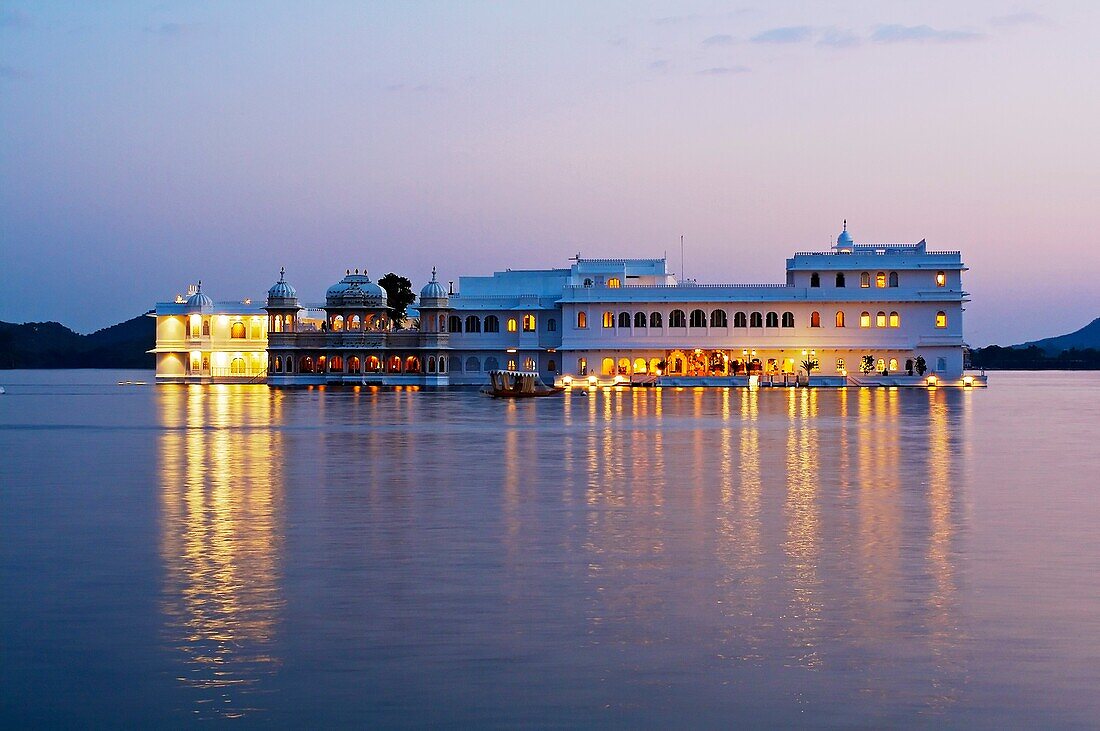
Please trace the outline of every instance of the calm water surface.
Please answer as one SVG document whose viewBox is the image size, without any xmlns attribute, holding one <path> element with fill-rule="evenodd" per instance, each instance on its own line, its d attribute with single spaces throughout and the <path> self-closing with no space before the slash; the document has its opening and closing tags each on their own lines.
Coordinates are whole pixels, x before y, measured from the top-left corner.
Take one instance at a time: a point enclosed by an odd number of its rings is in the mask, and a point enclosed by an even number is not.
<svg viewBox="0 0 1100 731">
<path fill-rule="evenodd" d="M 467 392 L 273 391 L 264 386 L 119 386 L 116 380 L 152 379 L 142 372 L 0 372 L 0 566 L 0 720 L 6 725 L 177 725 L 191 719 L 270 725 L 382 725 L 713 727 L 790 724 L 813 726 L 1097 726 L 1100 717 L 1100 374 L 994 374 L 985 391 L 789 390 L 648 390 L 577 393 L 565 397 L 504 404 Z"/>
</svg>

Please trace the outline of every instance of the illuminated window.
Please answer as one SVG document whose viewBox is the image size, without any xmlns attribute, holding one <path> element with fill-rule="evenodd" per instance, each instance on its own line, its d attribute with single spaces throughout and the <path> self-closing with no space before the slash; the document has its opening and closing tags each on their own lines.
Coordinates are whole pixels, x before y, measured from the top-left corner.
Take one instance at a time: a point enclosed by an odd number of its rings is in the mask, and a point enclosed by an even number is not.
<svg viewBox="0 0 1100 731">
<path fill-rule="evenodd" d="M 613 277 L 608 279 L 607 286 L 610 288 L 621 288 L 621 283 L 620 279 L 616 277 Z"/>
<path fill-rule="evenodd" d="M 631 318 L 630 313 L 626 312 L 620 312 L 618 318 L 618 325 L 620 328 L 629 329 L 631 325 Z"/>
<path fill-rule="evenodd" d="M 763 318 L 761 312 L 753 312 L 750 316 L 750 327 L 757 328 L 763 327 Z"/>
<path fill-rule="evenodd" d="M 888 365 L 890 371 L 894 371 L 898 370 L 898 360 L 895 358 L 891 358 L 889 361 L 889 367 Z"/>
<path fill-rule="evenodd" d="M 647 320 L 646 313 L 642 312 L 637 312 L 634 316 L 634 328 L 647 328 Z"/>
<path fill-rule="evenodd" d="M 506 326 L 508 332 L 517 332 L 517 320 L 514 318 L 508 318 Z"/>
<path fill-rule="evenodd" d="M 840 328 L 845 327 L 845 317 L 843 311 L 837 311 L 835 318 L 835 326 Z"/>
<path fill-rule="evenodd" d="M 706 315 L 704 311 L 700 309 L 696 309 L 691 312 L 690 319 L 690 326 L 692 327 L 701 328 L 706 326 Z"/>
<path fill-rule="evenodd" d="M 211 335 L 211 327 L 210 318 L 204 318 L 202 322 L 202 335 L 208 337 Z"/>
<path fill-rule="evenodd" d="M 810 281 L 810 287 L 815 288 L 820 287 L 820 278 L 819 273 L 815 272 L 811 274 Z"/>
<path fill-rule="evenodd" d="M 860 286 L 863 288 L 870 288 L 870 276 L 869 272 L 863 272 L 861 275 Z"/>
<path fill-rule="evenodd" d="M 244 323 L 236 320 L 231 327 L 231 338 L 236 339 L 246 339 L 246 329 Z"/>
<path fill-rule="evenodd" d="M 885 312 L 881 311 L 877 313 L 876 320 L 876 327 L 886 327 L 887 323 L 887 318 Z"/>
<path fill-rule="evenodd" d="M 285 321 L 285 328 L 288 332 L 292 330 L 294 323 L 294 319 L 292 315 L 286 315 L 284 319 Z"/>
<path fill-rule="evenodd" d="M 361 358 L 354 356 L 348 359 L 348 373 L 359 373 L 361 370 Z"/>
<path fill-rule="evenodd" d="M 889 277 L 889 287 L 893 288 L 897 288 L 899 285 L 899 277 L 897 272 L 890 272 Z"/>
<path fill-rule="evenodd" d="M 821 320 L 820 313 L 816 311 L 811 313 L 810 322 L 810 327 L 815 328 L 821 327 Z"/>
<path fill-rule="evenodd" d="M 686 327 L 686 318 L 685 313 L 681 310 L 677 309 L 670 312 L 669 323 L 669 327 L 675 327 L 679 328 Z"/>
<path fill-rule="evenodd" d="M 650 328 L 663 328 L 663 322 L 662 313 L 658 312 L 653 312 L 650 316 Z"/>
<path fill-rule="evenodd" d="M 534 332 L 536 329 L 536 317 L 532 314 L 526 314 L 522 316 L 523 330 L 525 332 Z"/>
<path fill-rule="evenodd" d="M 889 327 L 896 328 L 900 326 L 900 316 L 898 312 L 894 311 L 889 314 Z"/>
<path fill-rule="evenodd" d="M 846 364 L 844 358 L 836 358 L 836 368 L 837 372 L 842 373 L 846 370 Z"/>
<path fill-rule="evenodd" d="M 775 312 L 768 312 L 765 319 L 766 327 L 773 328 L 779 326 L 778 314 Z"/>
<path fill-rule="evenodd" d="M 615 361 L 611 358 L 603 358 L 601 366 L 601 371 L 603 375 L 615 375 Z"/>
<path fill-rule="evenodd" d="M 837 272 L 835 279 L 835 286 L 838 288 L 845 288 L 845 276 L 843 272 Z"/>
<path fill-rule="evenodd" d="M 353 315 L 348 321 L 348 330 L 361 330 L 361 319 L 359 315 Z"/>
<path fill-rule="evenodd" d="M 465 332 L 481 332 L 481 321 L 479 317 L 475 315 L 468 315 L 465 320 Z"/>
<path fill-rule="evenodd" d="M 587 375 L 587 358 L 579 358 L 577 364 L 577 374 L 583 376 Z"/>
<path fill-rule="evenodd" d="M 712 311 L 710 318 L 710 326 L 716 328 L 723 328 L 727 327 L 728 323 L 726 312 L 720 309 Z"/>
<path fill-rule="evenodd" d="M 878 272 L 876 276 L 876 288 L 885 288 L 887 280 L 886 279 L 886 274 L 883 272 Z"/>
<path fill-rule="evenodd" d="M 940 311 L 936 313 L 935 323 L 936 328 L 946 328 L 947 324 L 947 317 L 945 311 Z"/>
<path fill-rule="evenodd" d="M 405 372 L 412 373 L 421 373 L 421 363 L 418 357 L 414 356 L 410 356 L 406 359 L 405 366 Z"/>
<path fill-rule="evenodd" d="M 454 333 L 462 333 L 462 321 L 460 317 L 456 315 L 451 315 L 448 320 L 448 331 Z"/>
<path fill-rule="evenodd" d="M 747 315 L 743 312 L 737 312 L 734 316 L 734 327 L 739 328 L 743 328 L 747 327 Z"/>
<path fill-rule="evenodd" d="M 880 372 L 886 369 L 886 363 L 883 358 L 879 358 L 877 362 L 877 370 Z"/>
<path fill-rule="evenodd" d="M 610 328 L 614 327 L 615 321 L 613 312 L 607 311 L 603 312 L 603 328 Z"/>
<path fill-rule="evenodd" d="M 582 329 L 587 328 L 587 315 L 585 311 L 579 311 L 577 314 L 577 328 Z"/>
<path fill-rule="evenodd" d="M 869 313 L 865 311 L 861 313 L 860 318 L 860 328 L 869 328 L 871 325 L 871 317 Z"/>
<path fill-rule="evenodd" d="M 536 365 L 533 358 L 527 357 L 524 361 L 524 370 L 528 371 L 532 371 L 536 369 Z"/>
<path fill-rule="evenodd" d="M 946 276 L 944 271 L 938 271 L 935 278 L 937 288 L 938 287 L 945 287 L 946 283 Z"/>
<path fill-rule="evenodd" d="M 277 356 L 274 360 L 274 369 L 277 373 L 282 370 L 282 361 L 281 357 Z"/>
<path fill-rule="evenodd" d="M 794 328 L 794 316 L 792 312 L 784 312 L 782 316 L 782 326 L 786 328 Z"/>
<path fill-rule="evenodd" d="M 500 327 L 499 318 L 495 315 L 489 315 L 485 317 L 483 325 L 484 332 L 489 333 L 499 333 Z"/>
</svg>

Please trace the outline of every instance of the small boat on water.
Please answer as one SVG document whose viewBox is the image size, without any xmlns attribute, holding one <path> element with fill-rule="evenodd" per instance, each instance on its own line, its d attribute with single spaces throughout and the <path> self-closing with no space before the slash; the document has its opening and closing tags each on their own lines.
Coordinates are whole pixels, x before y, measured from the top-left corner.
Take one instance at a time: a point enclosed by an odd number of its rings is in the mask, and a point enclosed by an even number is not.
<svg viewBox="0 0 1100 731">
<path fill-rule="evenodd" d="M 6 392 L 3 386 L 0 386 L 0 395 L 2 395 L 6 393 Z"/>
<path fill-rule="evenodd" d="M 524 398 L 549 396 L 564 392 L 564 387 L 549 386 L 544 383 L 536 372 L 501 370 L 493 370 L 488 372 L 490 383 L 482 392 L 497 398 Z"/>
</svg>

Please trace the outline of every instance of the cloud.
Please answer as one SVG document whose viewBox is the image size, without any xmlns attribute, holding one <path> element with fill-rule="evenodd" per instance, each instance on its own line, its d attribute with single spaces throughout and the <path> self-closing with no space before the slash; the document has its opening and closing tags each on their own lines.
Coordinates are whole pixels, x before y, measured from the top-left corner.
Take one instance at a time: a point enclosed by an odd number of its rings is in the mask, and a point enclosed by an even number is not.
<svg viewBox="0 0 1100 731">
<path fill-rule="evenodd" d="M 849 48 L 857 46 L 864 40 L 857 34 L 849 30 L 837 28 L 827 28 L 822 30 L 818 41 L 818 45 L 836 48 Z"/>
<path fill-rule="evenodd" d="M 984 37 L 980 32 L 959 30 L 938 30 L 927 25 L 907 26 L 898 24 L 878 25 L 869 37 L 871 41 L 878 43 L 927 42 L 941 42 L 946 43 L 978 40 Z"/>
<path fill-rule="evenodd" d="M 814 29 L 809 26 L 788 26 L 770 29 L 753 36 L 750 40 L 755 43 L 796 43 L 810 40 L 814 33 Z"/>
<path fill-rule="evenodd" d="M 30 25 L 30 18 L 23 12 L 17 9 L 10 9 L 6 10 L 0 10 L 0 28 L 24 28 Z"/>
<path fill-rule="evenodd" d="M 998 16 L 991 18 L 989 22 L 991 26 L 1000 28 L 1007 27 L 1014 27 L 1024 25 L 1045 25 L 1049 24 L 1049 20 L 1045 17 L 1037 13 L 1031 12 L 1019 12 L 1012 14 Z"/>
<path fill-rule="evenodd" d="M 734 42 L 733 36 L 726 34 L 717 34 L 704 39 L 701 43 L 705 46 L 721 46 L 732 45 Z"/>
<path fill-rule="evenodd" d="M 711 76 L 728 75 L 746 73 L 751 71 L 750 67 L 738 65 L 737 66 L 721 67 L 712 67 L 698 71 L 697 75 Z"/>
<path fill-rule="evenodd" d="M 9 81 L 16 81 L 28 79 L 31 77 L 30 73 L 25 70 L 6 65 L 0 65 L 0 80 Z"/>
</svg>

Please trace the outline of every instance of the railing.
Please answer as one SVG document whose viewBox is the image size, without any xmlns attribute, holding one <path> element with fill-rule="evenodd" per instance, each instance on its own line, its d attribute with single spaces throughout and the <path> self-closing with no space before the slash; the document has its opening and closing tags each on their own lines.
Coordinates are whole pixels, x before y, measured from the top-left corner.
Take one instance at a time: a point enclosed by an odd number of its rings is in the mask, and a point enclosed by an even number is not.
<svg viewBox="0 0 1100 731">
<path fill-rule="evenodd" d="M 213 377 L 228 377 L 246 379 L 258 377 L 266 377 L 267 370 L 265 368 L 257 370 L 256 369 L 246 368 L 242 371 L 236 370 L 229 366 L 224 367 L 214 367 L 210 368 L 210 375 Z M 203 375 L 201 371 L 190 375 Z"/>
<path fill-rule="evenodd" d="M 602 293 L 616 289 L 717 289 L 721 288 L 784 289 L 794 289 L 794 285 L 772 283 L 766 284 L 751 284 L 733 283 L 729 284 L 713 283 L 700 284 L 696 283 L 679 283 L 675 284 L 628 284 L 615 288 L 599 287 L 579 285 L 565 285 L 564 289 L 581 290 L 596 290 Z"/>
</svg>

